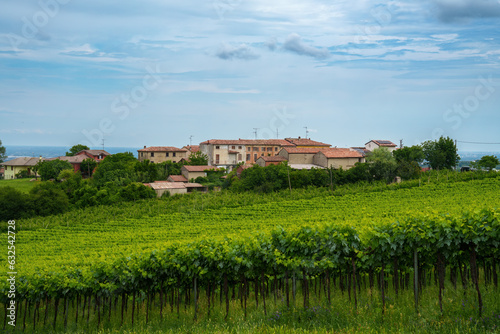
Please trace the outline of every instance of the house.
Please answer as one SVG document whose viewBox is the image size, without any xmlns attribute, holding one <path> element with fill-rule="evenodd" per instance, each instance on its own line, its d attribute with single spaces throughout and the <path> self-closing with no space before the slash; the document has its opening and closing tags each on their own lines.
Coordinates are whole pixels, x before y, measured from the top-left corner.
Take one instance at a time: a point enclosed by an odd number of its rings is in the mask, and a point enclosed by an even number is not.
<svg viewBox="0 0 500 334">
<path fill-rule="evenodd" d="M 206 177 L 207 175 L 207 171 L 212 170 L 218 170 L 218 168 L 214 168 L 213 166 L 193 166 L 186 165 L 182 166 L 181 171 L 182 175 L 188 180 L 193 180 L 199 177 Z"/>
<path fill-rule="evenodd" d="M 158 146 L 146 147 L 145 145 L 143 149 L 138 150 L 138 160 L 141 161 L 148 160 L 154 163 L 160 163 L 168 161 L 174 162 L 174 163 L 178 162 L 182 159 L 187 160 L 188 158 L 189 152 L 187 149 L 168 146 Z"/>
<path fill-rule="evenodd" d="M 190 193 L 194 191 L 206 191 L 207 189 L 206 187 L 200 184 L 196 183 L 171 182 L 170 182 L 168 181 L 155 181 L 157 182 L 143 184 L 153 189 L 157 193 L 157 197 L 161 197 L 167 191 L 170 195 Z"/>
<path fill-rule="evenodd" d="M 366 156 L 370 151 L 365 148 L 367 147 L 351 147 L 351 149 L 353 149 L 357 151 L 361 154 L 364 156 L 362 157 L 366 157 Z"/>
<path fill-rule="evenodd" d="M 167 181 L 172 182 L 188 182 L 188 180 L 185 176 L 181 175 L 170 175 L 167 179 Z"/>
<path fill-rule="evenodd" d="M 240 163 L 251 164 L 255 163 L 258 158 L 262 156 L 275 156 L 284 147 L 293 147 L 295 145 L 285 140 L 279 139 L 271 139 L 267 140 L 261 139 L 256 139 L 254 140 L 248 139 L 228 140 L 212 139 L 200 143 L 200 151 L 204 154 L 208 156 L 208 164 L 210 165 L 227 167 L 230 170 Z"/>
<path fill-rule="evenodd" d="M 391 152 L 397 149 L 397 145 L 392 142 L 388 140 L 371 140 L 365 144 L 365 146 L 366 150 L 371 151 L 381 147 L 385 147 Z"/>
<path fill-rule="evenodd" d="M 198 145 L 185 145 L 187 146 L 183 146 L 182 149 L 186 149 L 189 153 L 190 154 L 196 153 L 196 152 L 200 151 L 200 146 Z"/>
<path fill-rule="evenodd" d="M 37 158 L 31 157 L 20 157 L 2 163 L 1 165 L 4 167 L 4 179 L 15 179 L 17 174 L 25 169 L 31 176 L 31 174 L 35 175 L 33 168 L 38 162 L 43 161 L 42 157 Z"/>
<path fill-rule="evenodd" d="M 236 170 L 236 174 L 239 178 L 241 174 L 245 169 L 247 169 L 253 167 L 252 165 L 246 164 L 242 164 L 238 166 Z"/>
<path fill-rule="evenodd" d="M 58 160 L 66 161 L 70 163 L 73 167 L 73 170 L 76 172 L 80 170 L 81 169 L 81 165 L 84 160 L 90 158 L 86 155 L 82 154 L 83 155 L 67 156 L 62 156 L 54 158 L 47 159 L 47 161 Z"/>
<path fill-rule="evenodd" d="M 4 177 L 5 170 L 4 167 L 0 167 L 0 179 L 3 179 Z"/>
<path fill-rule="evenodd" d="M 287 147 L 282 149 L 278 154 L 283 157 L 287 160 L 289 164 L 313 164 L 314 155 L 318 153 L 323 148 L 301 147 Z"/>
<path fill-rule="evenodd" d="M 365 162 L 365 158 L 361 153 L 354 149 L 348 148 L 330 148 L 321 150 L 314 155 L 313 160 L 313 164 L 328 168 L 332 167 L 336 169 L 341 168 L 345 170 L 354 167 L 355 163 L 360 162 Z"/>
<path fill-rule="evenodd" d="M 280 155 L 276 155 L 278 156 L 262 156 L 257 159 L 256 164 L 262 167 L 265 167 L 271 165 L 278 165 L 287 160 L 286 159 L 286 158 Z"/>
<path fill-rule="evenodd" d="M 75 156 L 85 156 L 86 158 L 90 158 L 98 162 L 102 161 L 105 157 L 110 156 L 111 154 L 104 150 L 83 150 L 75 154 Z"/>
<path fill-rule="evenodd" d="M 68 161 L 72 165 L 75 172 L 80 171 L 82 163 L 87 159 L 93 159 L 98 163 L 108 156 L 111 156 L 111 154 L 104 150 L 83 150 L 72 156 L 60 156 L 55 158 L 47 159 L 47 161 L 56 160 Z"/>
</svg>

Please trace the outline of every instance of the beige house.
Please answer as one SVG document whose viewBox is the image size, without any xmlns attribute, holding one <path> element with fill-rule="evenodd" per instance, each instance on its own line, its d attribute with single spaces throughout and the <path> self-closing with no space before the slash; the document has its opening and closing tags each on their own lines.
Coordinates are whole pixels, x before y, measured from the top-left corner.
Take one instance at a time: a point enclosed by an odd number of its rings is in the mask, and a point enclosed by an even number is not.
<svg viewBox="0 0 500 334">
<path fill-rule="evenodd" d="M 141 161 L 148 160 L 155 163 L 160 163 L 168 161 L 171 161 L 175 163 L 183 159 L 187 160 L 190 152 L 186 149 L 167 146 L 158 146 L 146 147 L 145 145 L 143 149 L 138 150 L 138 160 Z"/>
<path fill-rule="evenodd" d="M 282 139 L 271 139 L 267 140 L 261 139 L 257 139 L 253 140 L 249 139 L 227 140 L 213 139 L 200 143 L 200 151 L 204 154 L 208 156 L 208 164 L 210 165 L 227 167 L 231 169 L 240 163 L 251 164 L 255 163 L 257 159 L 263 156 L 273 156 L 278 155 L 279 151 L 284 147 L 294 147 L 294 144 Z"/>
<path fill-rule="evenodd" d="M 354 167 L 355 163 L 360 162 L 365 162 L 365 158 L 361 153 L 354 149 L 348 148 L 327 148 L 329 149 L 324 149 L 316 153 L 313 158 L 313 164 L 328 168 L 332 167 L 336 169 L 341 168 L 345 170 Z"/>
<path fill-rule="evenodd" d="M 287 160 L 289 164 L 313 164 L 314 155 L 318 153 L 323 148 L 300 147 L 288 147 L 282 149 L 278 154 L 283 157 Z"/>
<path fill-rule="evenodd" d="M 218 169 L 211 166 L 205 165 L 207 166 L 193 166 L 186 165 L 182 166 L 181 171 L 182 175 L 188 180 L 193 180 L 199 177 L 206 177 L 207 175 L 207 170 L 218 170 Z"/>
<path fill-rule="evenodd" d="M 206 191 L 206 187 L 200 184 L 196 183 L 171 182 L 165 181 L 157 181 L 152 183 L 146 184 L 145 185 L 152 188 L 156 193 L 157 197 L 161 197 L 164 193 L 168 192 L 171 195 L 180 194 L 184 194 L 192 192 L 196 190 L 201 191 Z"/>
<path fill-rule="evenodd" d="M 15 179 L 18 173 L 24 170 L 28 171 L 29 174 L 33 174 L 35 177 L 35 173 L 33 172 L 33 168 L 38 162 L 43 161 L 42 157 L 37 158 L 29 157 L 22 157 L 4 162 L 0 165 L 4 166 L 4 179 Z"/>
<path fill-rule="evenodd" d="M 366 150 L 372 151 L 378 148 L 382 147 L 386 147 L 391 152 L 397 149 L 397 145 L 390 141 L 386 140 L 372 140 L 368 142 L 365 145 Z"/>
</svg>

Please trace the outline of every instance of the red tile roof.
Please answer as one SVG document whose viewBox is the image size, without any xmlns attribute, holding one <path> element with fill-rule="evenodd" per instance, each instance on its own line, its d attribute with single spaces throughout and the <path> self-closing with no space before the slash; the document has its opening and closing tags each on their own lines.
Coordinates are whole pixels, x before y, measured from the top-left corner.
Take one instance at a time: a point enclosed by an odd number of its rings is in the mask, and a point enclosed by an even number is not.
<svg viewBox="0 0 500 334">
<path fill-rule="evenodd" d="M 47 161 L 58 160 L 67 161 L 73 164 L 80 164 L 86 159 L 93 159 L 91 158 L 90 158 L 86 155 L 80 154 L 82 155 L 68 156 L 62 156 L 54 158 L 47 159 Z"/>
<path fill-rule="evenodd" d="M 362 158 L 364 154 L 362 154 L 356 150 L 348 148 L 330 148 L 319 151 L 323 154 L 328 158 Z"/>
<path fill-rule="evenodd" d="M 188 180 L 182 175 L 171 175 L 168 177 L 168 181 L 175 182 L 188 182 Z"/>
<path fill-rule="evenodd" d="M 200 146 L 198 145 L 187 145 L 182 148 L 185 149 L 193 153 L 198 152 L 200 150 Z"/>
<path fill-rule="evenodd" d="M 151 146 L 153 147 L 149 147 L 138 150 L 138 152 L 187 152 L 187 149 L 181 148 L 172 147 L 168 146 Z"/>
<path fill-rule="evenodd" d="M 286 138 L 284 139 L 291 143 L 292 143 L 297 146 L 312 146 L 329 147 L 332 145 L 316 141 L 307 138 L 303 138 L 297 137 L 299 138 Z"/>
<path fill-rule="evenodd" d="M 379 146 L 382 147 L 396 147 L 397 145 L 390 141 L 386 140 L 372 140 L 368 142 L 365 145 L 371 142 L 373 142 Z"/>
<path fill-rule="evenodd" d="M 88 153 L 94 156 L 104 155 L 106 156 L 110 156 L 111 154 L 104 150 L 83 150 L 78 152 L 74 155 L 80 155 L 82 153 Z"/>
<path fill-rule="evenodd" d="M 35 166 L 39 161 L 44 159 L 30 157 L 20 157 L 1 163 L 1 165 L 6 166 Z"/>
<path fill-rule="evenodd" d="M 315 154 L 324 149 L 326 148 L 305 147 L 287 147 L 282 149 L 284 150 L 290 154 Z"/>
</svg>

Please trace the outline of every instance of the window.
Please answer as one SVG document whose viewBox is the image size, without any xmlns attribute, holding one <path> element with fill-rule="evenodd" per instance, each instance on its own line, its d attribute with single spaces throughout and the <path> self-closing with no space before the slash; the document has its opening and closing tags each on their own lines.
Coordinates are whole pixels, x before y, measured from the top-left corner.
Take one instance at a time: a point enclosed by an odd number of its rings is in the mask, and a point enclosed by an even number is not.
<svg viewBox="0 0 500 334">
<path fill-rule="evenodd" d="M 141 157 L 143 157 L 143 152 L 141 152 Z"/>
<path fill-rule="evenodd" d="M 238 146 L 238 149 L 242 149 L 242 146 Z"/>
<path fill-rule="evenodd" d="M 278 147 L 275 147 L 275 151 L 278 151 Z"/>
<path fill-rule="evenodd" d="M 272 147 L 268 147 L 267 150 L 268 151 L 272 151 Z"/>
<path fill-rule="evenodd" d="M 265 152 L 266 148 L 264 147 L 262 147 L 262 151 Z"/>
<path fill-rule="evenodd" d="M 218 154 L 216 154 L 216 164 L 219 164 L 220 155 Z"/>
<path fill-rule="evenodd" d="M 214 148 L 219 149 L 220 149 L 220 146 L 217 146 Z"/>
<path fill-rule="evenodd" d="M 261 153 L 261 156 L 264 156 L 264 153 Z"/>
<path fill-rule="evenodd" d="M 151 152 L 151 157 L 154 157 L 154 152 Z"/>
<path fill-rule="evenodd" d="M 241 161 L 242 159 L 242 154 L 238 154 L 238 160 Z"/>
<path fill-rule="evenodd" d="M 257 154 L 254 154 L 254 161 L 258 160 L 257 159 Z"/>
<path fill-rule="evenodd" d="M 249 155 L 248 153 L 246 156 L 246 161 L 250 161 L 251 157 L 250 153 Z"/>
<path fill-rule="evenodd" d="M 172 156 L 175 157 L 176 156 L 176 152 L 173 152 Z"/>
<path fill-rule="evenodd" d="M 235 149 L 235 146 L 233 144 L 232 149 Z"/>
<path fill-rule="evenodd" d="M 173 159 L 173 163 L 176 163 L 175 159 L 174 161 Z"/>
<path fill-rule="evenodd" d="M 258 153 L 259 149 L 258 147 L 257 147 L 253 147 L 253 151 L 257 151 Z"/>
<path fill-rule="evenodd" d="M 166 157 L 169 157 L 169 152 L 167 152 L 166 155 Z"/>
<path fill-rule="evenodd" d="M 247 151 L 251 151 L 251 148 L 249 147 L 247 147 Z"/>
</svg>

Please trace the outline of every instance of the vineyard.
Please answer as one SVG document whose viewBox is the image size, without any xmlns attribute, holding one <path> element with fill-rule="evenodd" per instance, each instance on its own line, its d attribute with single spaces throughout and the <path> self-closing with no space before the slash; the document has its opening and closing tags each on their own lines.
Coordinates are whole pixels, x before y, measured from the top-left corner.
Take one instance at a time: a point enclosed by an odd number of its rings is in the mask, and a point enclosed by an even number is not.
<svg viewBox="0 0 500 334">
<path fill-rule="evenodd" d="M 500 323 L 500 303 L 498 291 L 498 273 L 500 233 L 500 177 L 463 181 L 442 177 L 435 180 L 419 180 L 392 186 L 367 186 L 264 195 L 223 193 L 131 203 L 121 206 L 92 208 L 57 216 L 16 221 L 17 266 L 19 274 L 16 284 L 17 330 L 38 331 L 75 331 L 152 328 L 205 332 L 212 318 L 221 331 L 229 330 L 224 324 L 250 323 L 248 332 L 269 328 L 285 332 L 289 323 L 297 323 L 299 328 L 324 321 L 327 328 L 364 332 L 365 316 L 382 324 L 393 323 L 411 324 L 416 332 L 422 324 L 439 332 L 440 322 L 459 332 L 473 328 L 494 333 Z M 2 313 L 6 330 L 8 283 L 2 278 L 0 302 L 5 306 Z M 401 329 L 396 324 L 391 327 L 396 332 Z"/>
</svg>

